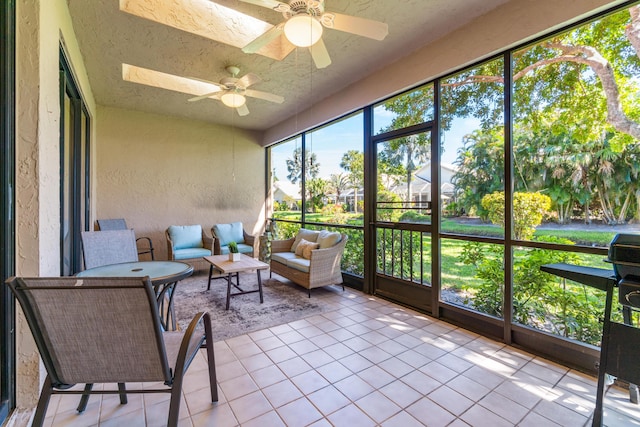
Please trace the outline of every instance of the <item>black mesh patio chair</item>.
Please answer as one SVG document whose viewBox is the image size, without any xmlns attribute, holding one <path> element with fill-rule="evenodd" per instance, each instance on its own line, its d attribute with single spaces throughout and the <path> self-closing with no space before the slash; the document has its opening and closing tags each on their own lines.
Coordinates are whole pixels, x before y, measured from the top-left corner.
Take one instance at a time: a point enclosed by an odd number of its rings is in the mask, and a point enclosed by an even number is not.
<svg viewBox="0 0 640 427">
<path fill-rule="evenodd" d="M 123 230 L 128 229 L 125 219 L 121 218 L 116 219 L 99 219 L 97 220 L 99 231 L 113 230 Z M 143 236 L 136 238 L 136 243 L 143 242 L 138 248 L 138 255 L 150 254 L 151 260 L 155 260 L 154 255 L 154 250 L 151 238 Z"/>
<path fill-rule="evenodd" d="M 121 403 L 125 404 L 129 393 L 171 393 L 167 425 L 177 427 L 184 374 L 201 347 L 205 348 L 208 360 L 210 389 L 212 403 L 218 400 L 213 346 L 209 313 L 196 313 L 185 332 L 163 332 L 157 312 L 155 294 L 149 278 L 86 278 L 68 277 L 46 278 L 13 278 L 6 282 L 22 307 L 47 372 L 32 425 L 42 427 L 51 394 L 82 394 L 77 411 L 83 412 L 91 394 L 119 394 Z M 93 383 L 118 383 L 118 390 L 93 390 Z M 148 382 L 157 383 L 138 389 L 125 389 L 126 382 Z M 69 390 L 74 384 L 85 384 L 84 390 Z"/>
<path fill-rule="evenodd" d="M 136 244 L 134 231 L 129 228 L 124 230 L 94 231 L 85 231 L 81 232 L 81 236 L 84 266 L 88 269 L 104 265 L 138 261 L 138 254 Z"/>
</svg>

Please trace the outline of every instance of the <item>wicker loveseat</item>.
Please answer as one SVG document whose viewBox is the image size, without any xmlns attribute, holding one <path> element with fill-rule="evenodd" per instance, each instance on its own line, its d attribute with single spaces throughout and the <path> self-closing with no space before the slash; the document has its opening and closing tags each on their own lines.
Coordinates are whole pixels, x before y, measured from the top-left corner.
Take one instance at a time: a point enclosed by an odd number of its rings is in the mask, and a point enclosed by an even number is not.
<svg viewBox="0 0 640 427">
<path fill-rule="evenodd" d="M 274 240 L 271 244 L 271 271 L 282 276 L 307 289 L 310 297 L 310 289 L 333 284 L 342 284 L 341 259 L 348 238 L 347 234 L 331 233 L 325 230 L 319 231 L 300 229 L 296 237 L 285 240 Z M 300 244 L 307 245 L 307 251 L 303 252 L 299 248 L 296 255 L 296 249 Z"/>
</svg>

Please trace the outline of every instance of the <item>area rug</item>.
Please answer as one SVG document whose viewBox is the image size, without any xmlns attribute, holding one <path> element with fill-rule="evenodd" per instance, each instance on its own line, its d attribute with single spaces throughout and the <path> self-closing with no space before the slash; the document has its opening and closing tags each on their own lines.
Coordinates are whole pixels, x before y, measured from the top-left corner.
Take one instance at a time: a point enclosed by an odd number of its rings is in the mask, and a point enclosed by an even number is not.
<svg viewBox="0 0 640 427">
<path fill-rule="evenodd" d="M 263 287 L 264 303 L 260 304 L 258 292 L 231 297 L 230 310 L 225 310 L 227 284 L 226 279 L 216 279 L 211 281 L 211 290 L 207 290 L 207 274 L 201 273 L 188 278 L 178 283 L 174 300 L 174 307 L 178 327 L 184 331 L 195 313 L 202 311 L 209 311 L 212 321 L 214 340 L 218 341 L 293 321 L 321 313 L 330 309 L 330 305 L 322 302 L 322 298 L 308 298 L 307 290 L 289 281 L 272 278 L 263 272 Z M 257 276 L 255 272 L 240 273 L 240 285 L 243 290 L 257 289 Z M 231 292 L 238 292 L 233 287 Z"/>
</svg>

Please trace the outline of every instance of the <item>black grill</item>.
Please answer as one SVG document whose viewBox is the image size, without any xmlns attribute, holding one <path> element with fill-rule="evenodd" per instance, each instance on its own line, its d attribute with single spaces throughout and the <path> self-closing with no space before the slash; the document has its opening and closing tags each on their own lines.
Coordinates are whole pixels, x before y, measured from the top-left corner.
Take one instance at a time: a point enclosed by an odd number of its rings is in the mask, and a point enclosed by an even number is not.
<svg viewBox="0 0 640 427">
<path fill-rule="evenodd" d="M 607 261 L 613 263 L 613 269 L 619 289 L 619 301 L 622 305 L 636 308 L 640 308 L 640 235 L 636 234 L 617 234 L 611 242 L 609 248 Z"/>
<path fill-rule="evenodd" d="M 640 329 L 633 326 L 632 312 L 636 309 L 640 309 L 640 234 L 617 234 L 610 244 L 607 261 L 613 265 L 613 269 L 605 268 L 586 267 L 560 263 L 541 266 L 540 270 L 606 291 L 605 311 L 600 356 L 598 367 L 598 383 L 596 395 L 596 403 L 591 427 L 601 427 L 603 423 L 603 406 L 607 374 L 629 382 L 630 400 L 636 404 L 640 400 L 637 385 L 640 381 Z M 615 287 L 618 287 L 618 299 L 623 308 L 624 323 L 619 323 L 610 319 L 614 299 L 613 294 Z"/>
</svg>

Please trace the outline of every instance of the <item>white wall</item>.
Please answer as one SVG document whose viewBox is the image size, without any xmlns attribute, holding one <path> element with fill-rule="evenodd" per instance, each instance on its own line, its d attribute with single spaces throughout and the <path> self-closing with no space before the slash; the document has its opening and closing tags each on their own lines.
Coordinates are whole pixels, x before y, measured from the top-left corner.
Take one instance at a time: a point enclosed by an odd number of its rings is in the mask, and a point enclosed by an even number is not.
<svg viewBox="0 0 640 427">
<path fill-rule="evenodd" d="M 178 118 L 105 107 L 98 107 L 96 162 L 94 167 L 96 174 L 96 219 L 109 218 L 125 218 L 127 225 L 135 230 L 138 236 L 149 236 L 153 240 L 157 259 L 166 259 L 166 241 L 164 232 L 169 225 L 201 224 L 209 236 L 213 224 L 242 221 L 247 232 L 260 233 L 264 224 L 265 165 L 264 150 L 258 143 L 258 135 L 233 128 Z"/>
<path fill-rule="evenodd" d="M 91 113 L 95 107 L 73 31 L 65 0 L 17 0 L 16 5 L 16 83 L 16 253 L 16 274 L 24 276 L 58 276 L 60 269 L 59 191 L 60 187 L 59 158 L 59 45 L 64 44 Z M 23 317 L 20 313 L 17 318 L 17 392 L 16 401 L 18 418 L 22 412 L 29 413 L 35 405 L 43 379 L 36 347 Z"/>
</svg>

